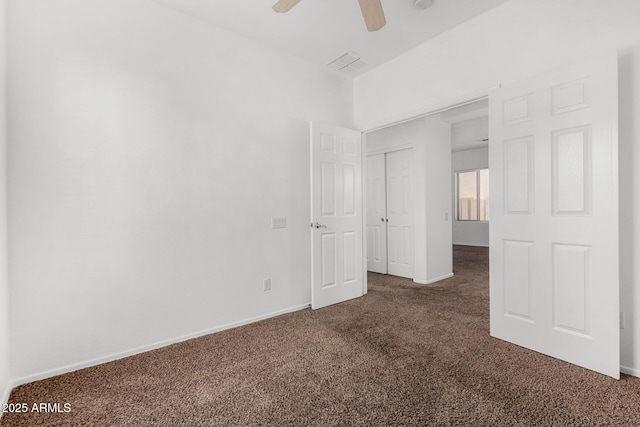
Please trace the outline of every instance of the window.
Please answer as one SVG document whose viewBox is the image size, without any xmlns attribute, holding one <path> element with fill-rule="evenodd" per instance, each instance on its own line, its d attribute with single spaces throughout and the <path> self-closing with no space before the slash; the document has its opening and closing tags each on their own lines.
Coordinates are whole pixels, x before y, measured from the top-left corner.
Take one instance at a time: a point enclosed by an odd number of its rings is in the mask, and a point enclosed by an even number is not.
<svg viewBox="0 0 640 427">
<path fill-rule="evenodd" d="M 456 178 L 457 187 L 456 191 L 457 197 L 457 221 L 489 221 L 489 173 L 488 169 L 481 169 L 472 171 L 456 172 Z"/>
</svg>

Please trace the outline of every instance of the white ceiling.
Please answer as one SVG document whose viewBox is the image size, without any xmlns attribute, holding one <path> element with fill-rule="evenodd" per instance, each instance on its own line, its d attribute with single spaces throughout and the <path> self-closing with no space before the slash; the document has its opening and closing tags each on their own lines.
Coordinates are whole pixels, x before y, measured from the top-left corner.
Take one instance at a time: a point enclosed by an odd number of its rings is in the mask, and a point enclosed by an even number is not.
<svg viewBox="0 0 640 427">
<path fill-rule="evenodd" d="M 488 146 L 488 117 L 481 117 L 475 119 L 454 123 L 451 126 L 451 148 L 453 152 L 477 148 L 486 147 Z"/>
<path fill-rule="evenodd" d="M 367 32 L 357 0 L 303 0 L 288 13 L 278 14 L 270 8 L 277 0 L 154 0 L 170 7 L 236 33 L 246 36 L 266 45 L 288 52 L 296 56 L 323 66 L 347 51 L 354 52 L 360 56 L 362 62 L 345 71 L 354 76 L 383 63 L 438 35 L 509 0 L 435 0 L 432 6 L 422 11 L 414 9 L 412 0 L 382 0 L 387 22 L 386 26 L 377 32 Z"/>
<path fill-rule="evenodd" d="M 440 113 L 440 119 L 451 124 L 451 145 L 452 151 L 460 151 L 488 146 L 488 99 L 478 101 L 450 109 Z"/>
</svg>

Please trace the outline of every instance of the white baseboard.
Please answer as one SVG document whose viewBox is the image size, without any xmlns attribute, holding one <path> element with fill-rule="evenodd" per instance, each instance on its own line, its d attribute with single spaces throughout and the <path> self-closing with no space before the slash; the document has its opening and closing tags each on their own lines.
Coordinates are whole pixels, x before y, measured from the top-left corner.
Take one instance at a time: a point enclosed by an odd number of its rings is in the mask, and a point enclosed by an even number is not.
<svg viewBox="0 0 640 427">
<path fill-rule="evenodd" d="M 637 377 L 640 377 L 640 369 L 630 368 L 631 367 L 620 366 L 620 372 L 625 374 Z"/>
<path fill-rule="evenodd" d="M 434 283 L 448 278 L 453 277 L 454 273 L 450 273 L 433 279 L 427 280 L 418 279 L 420 280 L 413 279 L 414 283 L 422 284 L 425 285 Z"/>
<path fill-rule="evenodd" d="M 426 284 L 430 284 L 446 279 L 454 276 L 454 273 L 452 272 L 433 279 L 428 280 L 426 283 Z"/>
<path fill-rule="evenodd" d="M 10 395 L 12 390 L 15 386 L 12 381 L 8 381 L 8 383 L 7 383 L 0 399 L 0 405 L 3 406 L 8 402 Z M 0 412 L 0 419 L 2 418 L 3 412 Z"/>
<path fill-rule="evenodd" d="M 90 367 L 120 359 L 153 350 L 184 341 L 252 323 L 285 314 L 309 308 L 311 303 L 301 305 L 292 307 L 263 315 L 231 323 L 205 330 L 192 333 L 125 351 L 54 369 L 16 379 L 10 382 L 8 393 L 15 387 L 32 382 Z"/>
</svg>

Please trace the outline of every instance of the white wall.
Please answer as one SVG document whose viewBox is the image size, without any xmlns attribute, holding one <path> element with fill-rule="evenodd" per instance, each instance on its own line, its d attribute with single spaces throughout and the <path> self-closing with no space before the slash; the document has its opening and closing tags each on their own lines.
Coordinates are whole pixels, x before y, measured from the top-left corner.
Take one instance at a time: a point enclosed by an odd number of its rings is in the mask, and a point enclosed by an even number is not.
<svg viewBox="0 0 640 427">
<path fill-rule="evenodd" d="M 450 124 L 442 122 L 437 115 L 410 121 L 366 134 L 366 149 L 368 154 L 386 152 L 412 147 L 414 160 L 413 168 L 414 226 L 414 281 L 423 284 L 430 283 L 450 276 L 452 272 L 451 228 L 450 213 L 451 189 L 448 182 L 451 173 L 450 164 L 451 144 Z M 449 213 L 449 220 L 444 219 L 445 212 Z"/>
<path fill-rule="evenodd" d="M 70 369 L 185 336 L 310 303 L 309 216 L 309 119 L 352 126 L 352 83 L 316 67 L 147 0 L 17 0 L 9 5 L 9 239 L 12 375 L 20 381 Z M 270 216 L 287 216 L 288 229 L 270 230 Z M 262 280 L 272 278 L 272 291 L 262 292 Z"/>
<path fill-rule="evenodd" d="M 9 360 L 9 310 L 8 287 L 7 256 L 7 202 L 6 191 L 7 187 L 6 154 L 6 80 L 5 72 L 6 68 L 6 0 L 0 0 L 0 406 L 7 401 L 10 392 L 9 383 L 11 378 Z"/>
<path fill-rule="evenodd" d="M 450 183 L 451 169 L 451 128 L 449 124 L 441 121 L 439 115 L 434 115 L 425 118 L 426 139 L 426 166 L 425 170 L 426 194 L 426 204 L 425 208 L 427 229 L 427 284 L 449 277 L 453 274 L 452 255 L 452 223 L 451 200 L 452 195 Z"/>
<path fill-rule="evenodd" d="M 357 127 L 369 129 L 430 109 L 441 107 L 482 94 L 499 83 L 508 83 L 529 77 L 547 70 L 586 59 L 602 53 L 618 50 L 620 54 L 620 211 L 621 309 L 626 312 L 627 328 L 621 331 L 621 363 L 625 371 L 640 375 L 640 262 L 640 204 L 640 131 L 637 126 L 640 103 L 640 27 L 637 22 L 640 11 L 640 3 L 636 0 L 512 0 L 476 18 L 355 79 L 354 84 L 354 117 Z"/>
<path fill-rule="evenodd" d="M 457 221 L 455 213 L 455 173 L 459 171 L 488 168 L 488 147 L 452 152 L 452 198 L 453 226 L 453 244 L 461 245 L 480 246 L 489 246 L 489 222 L 463 221 Z"/>
</svg>

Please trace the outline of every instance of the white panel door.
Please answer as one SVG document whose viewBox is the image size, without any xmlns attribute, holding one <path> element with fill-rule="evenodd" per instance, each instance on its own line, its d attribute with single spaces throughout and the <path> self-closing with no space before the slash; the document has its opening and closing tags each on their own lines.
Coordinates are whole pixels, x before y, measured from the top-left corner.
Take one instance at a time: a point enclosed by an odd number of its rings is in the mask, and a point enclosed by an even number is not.
<svg viewBox="0 0 640 427">
<path fill-rule="evenodd" d="M 311 206 L 312 274 L 312 308 L 317 309 L 363 295 L 363 215 L 362 178 L 362 145 L 360 132 L 326 124 L 311 123 Z"/>
<path fill-rule="evenodd" d="M 387 190 L 388 246 L 388 274 L 409 278 L 414 278 L 414 260 L 413 225 L 414 224 L 412 182 L 412 160 L 413 148 L 386 153 Z"/>
<path fill-rule="evenodd" d="M 367 270 L 378 273 L 387 274 L 387 225 L 386 220 L 387 216 L 385 154 L 378 154 L 376 155 L 368 156 L 366 160 L 366 184 L 367 194 L 366 203 L 367 207 L 366 220 L 367 242 Z"/>
<path fill-rule="evenodd" d="M 579 64 L 544 74 L 532 79 L 498 89 L 490 95 L 490 180 L 492 200 L 492 214 L 490 232 L 490 335 L 619 379 L 619 293 L 618 244 L 617 57 L 613 56 Z"/>
</svg>

